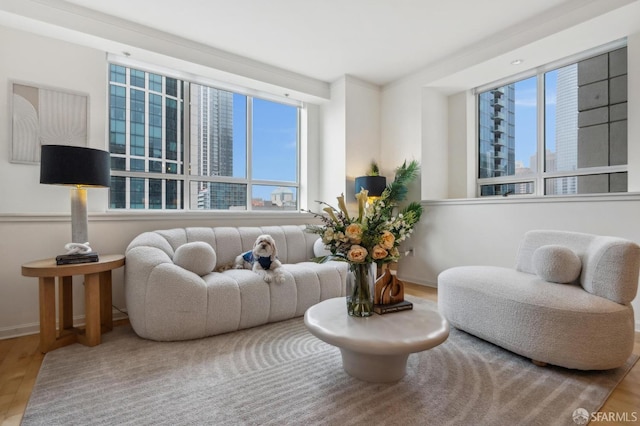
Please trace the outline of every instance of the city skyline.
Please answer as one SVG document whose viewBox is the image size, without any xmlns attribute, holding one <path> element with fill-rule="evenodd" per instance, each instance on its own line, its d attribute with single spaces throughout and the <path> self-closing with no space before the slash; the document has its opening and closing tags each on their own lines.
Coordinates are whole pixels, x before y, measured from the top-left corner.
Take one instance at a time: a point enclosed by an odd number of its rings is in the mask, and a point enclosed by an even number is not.
<svg viewBox="0 0 640 426">
<path fill-rule="evenodd" d="M 120 173 L 112 174 L 112 188 L 110 192 L 111 208 L 224 209 L 247 209 L 256 204 L 264 208 L 276 205 L 280 208 L 297 209 L 298 189 L 298 129 L 299 107 L 187 82 L 135 69 L 112 64 L 110 68 L 110 146 L 112 170 Z M 163 173 L 166 178 L 129 176 L 126 172 Z M 189 114 L 190 127 L 184 128 L 183 111 Z M 211 177 L 228 178 L 217 182 L 210 182 L 205 179 Z M 187 176 L 187 182 L 173 177 Z M 184 206 L 186 195 L 189 195 L 189 205 Z M 190 98 L 185 100 L 185 93 L 190 93 Z M 190 144 L 187 151 L 184 146 L 185 142 Z"/>
<path fill-rule="evenodd" d="M 481 195 L 492 195 L 516 193 L 537 193 L 541 195 L 563 195 L 585 193 L 624 192 L 627 187 L 627 171 L 608 172 L 596 169 L 591 173 L 587 169 L 626 165 L 626 145 L 626 48 L 621 48 L 519 81 L 480 93 L 478 97 L 479 122 L 480 179 L 517 175 L 517 179 L 531 178 L 530 182 L 513 183 L 507 182 L 481 185 Z M 515 155 L 507 157 L 507 165 L 503 164 L 505 142 Z M 538 97 L 542 88 L 536 86 L 542 76 L 544 83 L 543 97 Z M 512 140 L 509 132 L 512 114 L 515 129 Z M 544 128 L 543 143 L 539 144 L 539 130 Z M 549 177 L 540 174 L 558 172 L 559 176 Z M 534 191 L 535 181 L 545 186 Z M 538 99 L 544 99 L 543 109 L 538 104 Z M 517 166 L 511 174 L 511 161 Z"/>
<path fill-rule="evenodd" d="M 192 92 L 200 96 L 200 104 L 204 101 L 202 95 L 206 92 L 208 105 L 206 109 L 192 107 L 192 122 L 198 122 L 197 132 L 192 131 L 192 165 L 194 160 L 193 151 L 199 151 L 197 161 L 201 176 L 223 176 L 239 178 L 247 178 L 247 122 L 251 123 L 252 147 L 252 162 L 251 167 L 252 179 L 277 181 L 296 182 L 297 130 L 297 108 L 292 106 L 256 98 L 252 99 L 251 120 L 247 120 L 247 96 L 204 86 L 192 85 Z M 246 186 L 232 183 L 202 183 L 198 195 L 199 208 L 209 208 L 220 209 L 228 205 L 236 208 L 246 204 Z M 252 184 L 251 204 L 255 207 L 262 206 L 278 198 L 279 205 L 291 206 L 291 202 L 297 202 L 296 190 L 290 188 L 286 204 L 277 194 L 283 193 L 282 185 L 260 185 Z M 207 159 L 206 168 L 202 162 L 205 151 Z M 223 197 L 218 197 L 218 192 L 225 192 Z M 208 116 L 207 120 L 202 118 Z"/>
</svg>

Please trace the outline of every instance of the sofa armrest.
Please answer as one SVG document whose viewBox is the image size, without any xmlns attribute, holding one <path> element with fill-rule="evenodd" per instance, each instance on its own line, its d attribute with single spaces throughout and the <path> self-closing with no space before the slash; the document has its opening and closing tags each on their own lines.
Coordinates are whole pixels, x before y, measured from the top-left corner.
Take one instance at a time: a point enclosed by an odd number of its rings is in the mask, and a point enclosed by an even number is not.
<svg viewBox="0 0 640 426">
<path fill-rule="evenodd" d="M 533 264 L 533 254 L 538 247 L 551 244 L 561 245 L 569 248 L 577 254 L 583 264 L 580 279 L 580 284 L 587 292 L 610 300 L 620 304 L 628 304 L 636 297 L 640 264 L 640 246 L 633 242 L 622 238 L 554 230 L 534 230 L 526 233 L 518 251 L 516 263 L 516 270 L 532 274 L 536 273 Z"/>
<path fill-rule="evenodd" d="M 166 252 L 156 247 L 142 246 L 137 246 L 132 248 L 128 248 L 126 254 L 126 258 L 124 284 L 125 297 L 129 319 L 135 330 L 144 329 L 143 319 L 145 318 L 145 301 L 149 279 L 153 270 L 159 265 L 165 264 L 169 264 L 173 265 L 173 261 Z"/>
</svg>

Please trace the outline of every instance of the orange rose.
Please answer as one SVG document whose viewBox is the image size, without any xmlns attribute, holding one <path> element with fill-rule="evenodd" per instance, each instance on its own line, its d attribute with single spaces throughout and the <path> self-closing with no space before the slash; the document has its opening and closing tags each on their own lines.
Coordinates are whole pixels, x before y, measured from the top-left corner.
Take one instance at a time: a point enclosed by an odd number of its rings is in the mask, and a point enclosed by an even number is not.
<svg viewBox="0 0 640 426">
<path fill-rule="evenodd" d="M 384 248 L 379 245 L 375 245 L 377 246 L 374 246 L 372 256 L 374 260 L 378 260 L 386 258 L 388 255 L 388 251 Z"/>
<path fill-rule="evenodd" d="M 387 250 L 392 249 L 395 241 L 395 237 L 392 233 L 388 231 L 384 231 L 380 242 L 380 245 Z"/>
<path fill-rule="evenodd" d="M 347 259 L 352 262 L 356 263 L 360 263 L 365 262 L 368 251 L 363 247 L 355 244 L 351 246 L 351 247 L 347 255 Z"/>
<path fill-rule="evenodd" d="M 345 230 L 346 237 L 347 236 L 352 244 L 360 244 L 362 238 L 363 230 L 361 225 L 357 223 L 349 224 Z"/>
</svg>

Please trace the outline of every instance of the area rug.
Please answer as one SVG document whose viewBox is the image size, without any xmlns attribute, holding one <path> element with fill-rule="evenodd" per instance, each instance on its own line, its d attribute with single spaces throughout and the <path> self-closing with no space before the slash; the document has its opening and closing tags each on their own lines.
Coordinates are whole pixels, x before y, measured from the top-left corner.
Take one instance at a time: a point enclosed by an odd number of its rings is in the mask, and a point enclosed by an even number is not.
<svg viewBox="0 0 640 426">
<path fill-rule="evenodd" d="M 575 425 L 572 415 L 580 407 L 590 413 L 598 410 L 611 392 L 638 359 L 634 354 L 622 368 L 601 372 L 583 372 L 552 367 L 536 367 L 528 360 L 453 328 L 448 340 L 434 349 L 409 356 L 406 378 L 391 384 L 371 384 L 352 378 L 343 371 L 339 350 L 317 339 L 306 330 L 302 318 L 291 320 L 209 338 L 182 342 L 155 342 L 141 339 L 127 326 L 118 327 L 103 336 L 103 344 L 92 348 L 76 344 L 46 354 L 23 419 L 22 425 L 371 425 Z"/>
</svg>

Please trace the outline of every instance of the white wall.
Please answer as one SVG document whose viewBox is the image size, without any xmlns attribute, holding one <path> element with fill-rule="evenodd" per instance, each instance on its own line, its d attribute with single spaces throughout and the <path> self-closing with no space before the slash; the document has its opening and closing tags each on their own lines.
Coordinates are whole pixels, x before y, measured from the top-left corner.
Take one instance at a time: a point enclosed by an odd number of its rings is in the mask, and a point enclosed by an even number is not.
<svg viewBox="0 0 640 426">
<path fill-rule="evenodd" d="M 105 83 L 107 76 L 107 69 L 104 52 L 37 36 L 27 33 L 0 27 L 0 55 L 2 62 L 0 69 L 0 117 L 4 118 L 0 124 L 0 213 L 51 212 L 64 212 L 69 210 L 68 188 L 43 185 L 39 184 L 39 165 L 14 164 L 9 162 L 10 148 L 10 119 L 11 81 L 30 83 L 75 91 L 88 94 L 90 119 L 88 146 L 107 150 L 104 114 L 107 102 Z M 107 190 L 91 190 L 89 196 L 89 208 L 93 211 L 105 211 Z"/>
<path fill-rule="evenodd" d="M 373 160 L 379 163 L 380 153 L 380 87 L 347 75 L 346 98 L 346 162 L 345 167 L 346 179 L 345 198 L 350 204 L 355 205 L 355 178 L 366 174 Z"/>
<path fill-rule="evenodd" d="M 320 135 L 321 143 L 319 148 L 318 157 L 319 162 L 323 164 L 331 164 L 331 169 L 325 169 L 319 184 L 318 200 L 333 203 L 336 196 L 345 191 L 345 181 L 343 172 L 346 168 L 346 140 L 347 136 L 346 99 L 346 78 L 344 77 L 330 85 L 331 101 L 321 104 L 321 128 Z M 320 211 L 316 202 L 310 205 L 311 211 Z"/>
<path fill-rule="evenodd" d="M 471 167 L 476 162 L 475 136 L 475 98 L 468 90 L 455 95 L 451 95 L 448 99 L 448 158 L 448 196 L 443 198 L 466 198 L 475 196 L 475 185 L 476 167 Z"/>
<path fill-rule="evenodd" d="M 336 206 L 336 197 L 344 193 L 349 210 L 355 207 L 355 178 L 365 174 L 373 160 L 379 161 L 380 153 L 380 87 L 347 75 L 331 84 L 331 100 L 321 105 L 322 117 L 321 147 L 319 157 L 322 163 L 326 165 L 321 176 L 319 199 Z M 319 211 L 316 205 L 315 211 Z"/>
<path fill-rule="evenodd" d="M 422 144 L 422 100 L 420 86 L 416 86 L 413 82 L 400 81 L 383 87 L 381 95 L 381 137 L 380 166 L 385 175 L 391 176 L 393 171 L 406 159 L 415 159 L 421 161 L 423 149 Z"/>
<path fill-rule="evenodd" d="M 639 98 L 640 96 L 640 32 L 628 36 L 627 40 L 628 70 L 627 86 L 629 100 L 628 105 L 628 162 L 629 164 L 640 165 L 640 143 L 638 143 L 640 136 L 640 104 Z M 628 187 L 630 191 L 636 191 L 640 192 L 640 167 L 634 167 L 628 171 Z"/>
<path fill-rule="evenodd" d="M 422 148 L 421 169 L 421 199 L 440 199 L 448 197 L 449 178 L 448 167 L 449 163 L 448 134 L 448 100 L 446 96 L 436 89 L 430 88 L 422 88 L 421 122 L 422 128 L 422 137 L 421 142 Z"/>
</svg>

